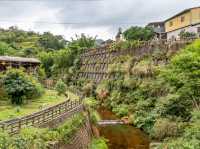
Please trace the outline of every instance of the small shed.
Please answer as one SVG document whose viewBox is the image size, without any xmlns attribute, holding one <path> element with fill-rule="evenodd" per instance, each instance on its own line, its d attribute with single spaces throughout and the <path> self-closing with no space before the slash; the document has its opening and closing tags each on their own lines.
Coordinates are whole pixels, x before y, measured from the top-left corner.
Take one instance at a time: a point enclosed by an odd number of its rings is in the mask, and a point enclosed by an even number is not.
<svg viewBox="0 0 200 149">
<path fill-rule="evenodd" d="M 4 71 L 5 70 L 9 67 L 16 68 L 23 67 L 28 71 L 35 71 L 37 68 L 41 63 L 38 59 L 34 58 L 30 58 L 18 57 L 4 56 L 0 56 L 0 71 Z"/>
</svg>

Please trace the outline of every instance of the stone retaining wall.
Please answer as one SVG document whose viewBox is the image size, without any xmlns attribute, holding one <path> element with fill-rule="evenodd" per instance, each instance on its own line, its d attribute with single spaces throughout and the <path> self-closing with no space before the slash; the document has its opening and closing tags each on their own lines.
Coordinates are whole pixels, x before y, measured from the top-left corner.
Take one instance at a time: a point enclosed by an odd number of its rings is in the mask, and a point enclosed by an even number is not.
<svg viewBox="0 0 200 149">
<path fill-rule="evenodd" d="M 63 144 L 56 142 L 51 142 L 49 146 L 49 149 L 87 149 L 89 146 L 91 142 L 92 138 L 92 133 L 90 124 L 89 120 L 88 116 L 84 124 L 75 134 L 71 139 L 68 144 Z"/>
</svg>

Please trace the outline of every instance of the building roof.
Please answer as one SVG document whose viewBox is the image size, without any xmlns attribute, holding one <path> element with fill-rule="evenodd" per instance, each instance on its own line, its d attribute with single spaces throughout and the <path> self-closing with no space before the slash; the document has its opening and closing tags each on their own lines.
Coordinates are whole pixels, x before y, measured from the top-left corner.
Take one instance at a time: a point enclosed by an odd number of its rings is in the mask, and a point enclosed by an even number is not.
<svg viewBox="0 0 200 149">
<path fill-rule="evenodd" d="M 156 25 L 164 25 L 164 22 L 160 21 L 161 22 L 151 22 L 148 24 L 147 25 L 147 26 Z"/>
<path fill-rule="evenodd" d="M 184 10 L 171 17 L 164 21 L 166 22 L 174 18 L 183 14 L 192 10 L 193 9 L 200 8 L 200 6 L 196 7 L 194 7 L 187 9 Z"/>
<path fill-rule="evenodd" d="M 20 62 L 35 63 L 41 63 L 38 59 L 34 58 L 30 58 L 18 57 L 4 56 L 0 56 L 0 61 L 15 62 Z"/>
</svg>

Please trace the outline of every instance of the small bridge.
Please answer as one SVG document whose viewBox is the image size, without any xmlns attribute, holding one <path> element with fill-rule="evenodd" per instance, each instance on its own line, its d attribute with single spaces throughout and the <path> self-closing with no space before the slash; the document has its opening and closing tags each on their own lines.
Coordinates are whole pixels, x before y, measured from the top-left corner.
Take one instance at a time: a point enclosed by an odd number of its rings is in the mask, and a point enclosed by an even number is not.
<svg viewBox="0 0 200 149">
<path fill-rule="evenodd" d="M 123 124 L 127 124 L 123 121 L 121 120 L 100 120 L 102 121 L 98 121 L 97 124 L 100 125 L 112 125 Z"/>
</svg>

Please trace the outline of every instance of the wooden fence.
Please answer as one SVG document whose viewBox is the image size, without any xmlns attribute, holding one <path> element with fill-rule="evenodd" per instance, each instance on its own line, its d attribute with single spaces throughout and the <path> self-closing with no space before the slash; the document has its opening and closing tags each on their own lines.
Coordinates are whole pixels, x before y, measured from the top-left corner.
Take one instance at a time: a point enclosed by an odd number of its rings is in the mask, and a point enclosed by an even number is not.
<svg viewBox="0 0 200 149">
<path fill-rule="evenodd" d="M 64 119 L 73 115 L 76 113 L 80 112 L 83 110 L 83 106 L 81 100 L 77 100 L 79 101 L 66 101 L 55 106 L 50 107 L 30 115 L 19 118 L 6 121 L 1 121 L 0 124 L 0 128 L 1 128 L 6 131 L 11 135 L 19 133 L 20 129 L 33 126 L 37 127 L 41 127 L 47 125 L 48 123 L 58 119 Z"/>
</svg>

